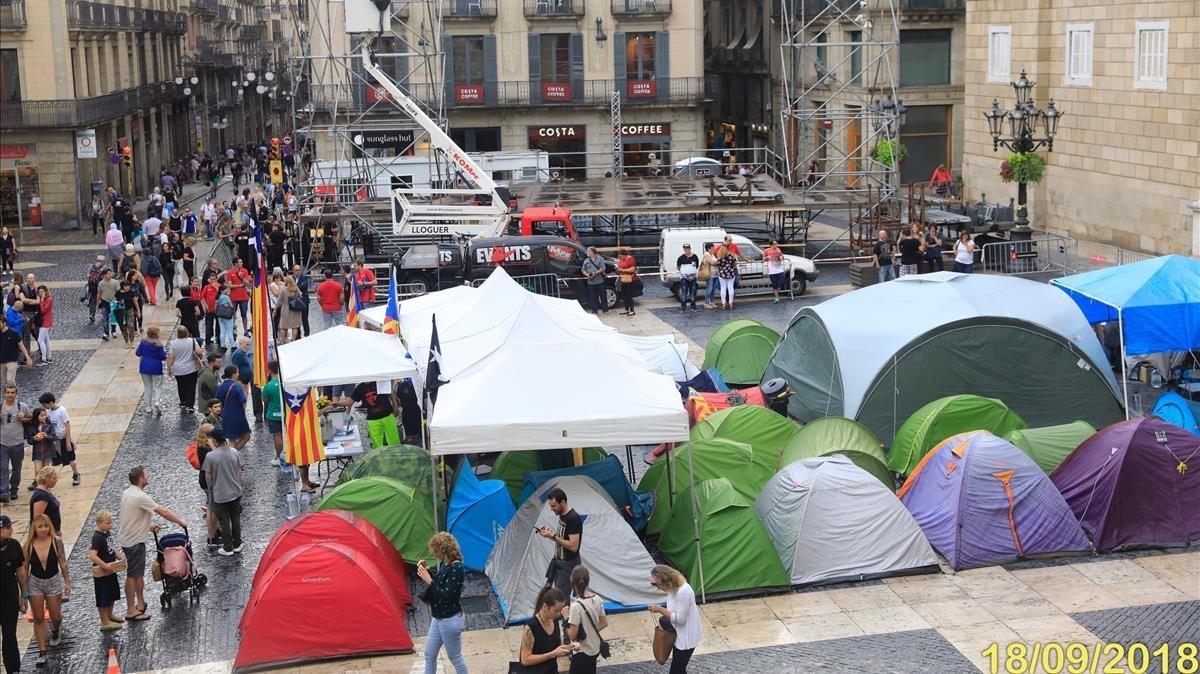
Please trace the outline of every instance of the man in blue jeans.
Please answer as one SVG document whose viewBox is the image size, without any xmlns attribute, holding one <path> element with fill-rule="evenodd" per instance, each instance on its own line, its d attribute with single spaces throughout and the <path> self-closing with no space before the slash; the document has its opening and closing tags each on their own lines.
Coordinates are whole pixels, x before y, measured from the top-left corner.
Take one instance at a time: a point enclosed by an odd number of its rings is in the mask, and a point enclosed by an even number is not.
<svg viewBox="0 0 1200 674">
<path fill-rule="evenodd" d="M 878 269 L 878 282 L 882 283 L 896 278 L 896 272 L 894 264 L 894 248 L 887 230 L 881 229 L 878 234 L 878 239 L 874 245 L 872 252 L 873 263 Z"/>
<path fill-rule="evenodd" d="M 699 266 L 699 258 L 692 252 L 690 244 L 685 243 L 682 247 L 682 253 L 677 259 L 677 269 L 680 273 L 680 282 L 679 295 L 681 311 L 686 311 L 690 302 L 691 310 L 696 310 L 695 298 L 697 290 L 697 281 Z"/>
<path fill-rule="evenodd" d="M 581 266 L 581 270 L 586 279 L 586 288 L 589 306 L 588 311 L 598 314 L 602 311 L 607 313 L 608 309 L 606 300 L 605 265 L 604 260 L 598 256 L 595 246 L 588 246 L 587 255 Z"/>
<path fill-rule="evenodd" d="M 21 470 L 25 452 L 24 424 L 31 420 L 31 410 L 29 406 L 17 400 L 17 387 L 13 384 L 6 382 L 3 386 L 3 400 L 0 404 L 0 504 L 16 499 L 21 478 Z"/>
</svg>

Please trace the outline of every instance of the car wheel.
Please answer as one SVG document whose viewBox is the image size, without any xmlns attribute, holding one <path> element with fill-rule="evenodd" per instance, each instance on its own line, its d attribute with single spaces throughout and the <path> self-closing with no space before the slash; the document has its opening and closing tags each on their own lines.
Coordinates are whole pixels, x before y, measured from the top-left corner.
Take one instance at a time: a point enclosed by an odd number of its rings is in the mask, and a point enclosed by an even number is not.
<svg viewBox="0 0 1200 674">
<path fill-rule="evenodd" d="M 681 301 L 681 284 L 677 282 L 670 284 L 670 289 L 672 294 L 677 301 Z"/>
<path fill-rule="evenodd" d="M 805 293 L 807 282 L 805 277 L 801 275 L 792 276 L 790 283 L 790 290 L 793 295 L 797 296 L 801 296 Z"/>
<path fill-rule="evenodd" d="M 613 309 L 617 306 L 619 299 L 618 294 L 614 288 L 608 287 L 605 291 L 605 305 L 607 311 Z"/>
<path fill-rule="evenodd" d="M 404 277 L 403 283 L 412 287 L 407 290 L 421 294 L 433 292 L 436 290 L 436 285 L 430 275 L 422 273 L 412 273 Z"/>
</svg>

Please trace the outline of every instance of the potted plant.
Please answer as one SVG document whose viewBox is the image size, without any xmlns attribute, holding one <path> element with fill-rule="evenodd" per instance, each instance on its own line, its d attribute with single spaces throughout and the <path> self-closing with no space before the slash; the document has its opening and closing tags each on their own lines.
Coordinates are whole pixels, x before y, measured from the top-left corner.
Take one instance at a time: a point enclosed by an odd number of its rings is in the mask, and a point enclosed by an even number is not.
<svg viewBox="0 0 1200 674">
<path fill-rule="evenodd" d="M 1039 182 L 1043 176 L 1045 168 L 1044 158 L 1035 153 L 1011 153 L 1007 160 L 1002 161 L 1000 168 L 1000 176 L 1004 182 L 1030 183 L 1034 184 Z"/>
<path fill-rule="evenodd" d="M 908 153 L 907 148 L 897 140 L 883 139 L 878 142 L 873 151 L 873 159 L 882 164 L 889 166 L 896 166 Z"/>
</svg>

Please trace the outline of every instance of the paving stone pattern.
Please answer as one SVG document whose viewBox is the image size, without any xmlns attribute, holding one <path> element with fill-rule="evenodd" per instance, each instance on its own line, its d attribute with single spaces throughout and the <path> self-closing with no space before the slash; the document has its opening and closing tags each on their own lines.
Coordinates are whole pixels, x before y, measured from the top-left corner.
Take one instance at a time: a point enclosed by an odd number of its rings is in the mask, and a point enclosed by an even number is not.
<svg viewBox="0 0 1200 674">
<path fill-rule="evenodd" d="M 1171 646 L 1171 673 L 1180 671 L 1175 662 L 1179 645 L 1188 643 L 1200 646 L 1200 601 L 1179 602 L 1075 613 L 1070 616 L 1104 642 L 1114 642 L 1129 645 L 1136 643 L 1144 644 L 1152 652 L 1165 642 Z M 1155 660 L 1151 671 L 1157 671 L 1161 666 L 1159 661 Z"/>
<path fill-rule="evenodd" d="M 773 646 L 693 656 L 687 671 L 695 673 L 718 673 L 771 672 L 785 671 L 842 673 L 885 672 L 896 674 L 959 674 L 976 671 L 973 665 L 935 630 L 929 629 L 878 635 Z M 666 669 L 651 661 L 633 664 L 602 667 L 601 671 L 617 674 L 651 673 L 660 674 Z"/>
</svg>

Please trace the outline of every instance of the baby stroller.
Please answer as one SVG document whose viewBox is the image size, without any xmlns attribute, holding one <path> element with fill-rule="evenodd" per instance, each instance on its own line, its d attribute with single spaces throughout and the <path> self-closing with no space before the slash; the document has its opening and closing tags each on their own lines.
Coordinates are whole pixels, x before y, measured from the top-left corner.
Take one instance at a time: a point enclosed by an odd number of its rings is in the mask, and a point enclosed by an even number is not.
<svg viewBox="0 0 1200 674">
<path fill-rule="evenodd" d="M 197 573 L 194 563 L 193 551 L 188 533 L 185 528 L 183 532 L 166 534 L 161 537 L 154 533 L 156 548 L 156 561 L 159 566 L 163 589 L 161 597 L 161 604 L 164 609 L 171 607 L 172 597 L 187 592 L 190 602 L 199 600 L 199 591 L 207 584 L 207 577 L 203 574 Z"/>
</svg>

